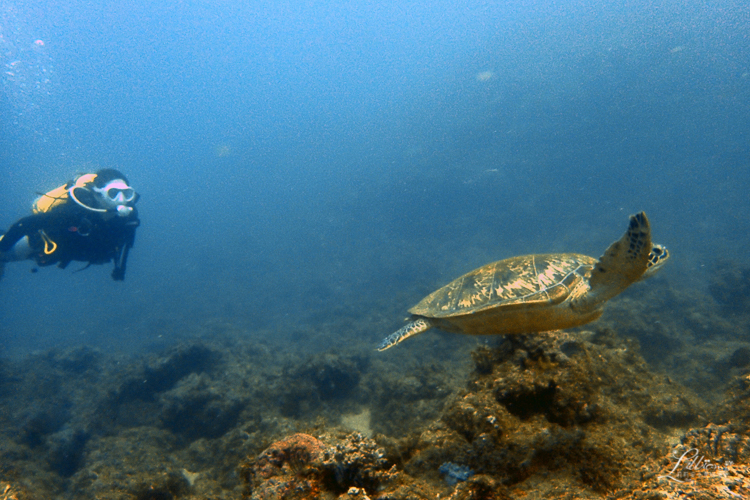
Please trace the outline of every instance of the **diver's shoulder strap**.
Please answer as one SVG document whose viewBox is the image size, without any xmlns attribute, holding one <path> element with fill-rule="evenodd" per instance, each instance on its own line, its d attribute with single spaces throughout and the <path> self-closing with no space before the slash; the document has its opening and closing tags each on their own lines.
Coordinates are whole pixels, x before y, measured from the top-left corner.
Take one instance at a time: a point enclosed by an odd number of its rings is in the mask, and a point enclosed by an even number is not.
<svg viewBox="0 0 750 500">
<path fill-rule="evenodd" d="M 107 211 L 88 205 L 85 201 L 81 201 L 81 196 L 75 194 L 77 189 L 82 189 L 89 193 L 89 188 L 93 183 L 98 174 L 84 174 L 78 176 L 71 181 L 48 192 L 43 194 L 36 200 L 32 206 L 32 212 L 36 214 L 50 212 L 54 207 L 66 204 L 70 198 L 80 206 L 90 211 L 105 212 Z"/>
<path fill-rule="evenodd" d="M 32 205 L 32 212 L 35 214 L 44 213 L 48 212 L 55 207 L 63 204 L 68 201 L 68 183 L 61 186 L 41 195 Z"/>
</svg>

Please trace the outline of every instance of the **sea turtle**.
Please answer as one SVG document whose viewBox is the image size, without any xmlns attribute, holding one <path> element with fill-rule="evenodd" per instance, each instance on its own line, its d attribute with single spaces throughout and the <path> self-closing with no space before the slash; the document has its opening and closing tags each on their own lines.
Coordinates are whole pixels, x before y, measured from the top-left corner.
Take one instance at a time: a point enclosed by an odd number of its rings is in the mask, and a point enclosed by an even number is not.
<svg viewBox="0 0 750 500">
<path fill-rule="evenodd" d="M 664 246 L 652 243 L 649 223 L 644 211 L 630 217 L 629 227 L 621 239 L 611 244 L 599 260 L 589 256 L 571 253 L 530 255 L 514 257 L 485 265 L 457 279 L 427 296 L 409 311 L 412 315 L 408 324 L 384 339 L 378 347 L 381 352 L 410 337 L 435 327 L 446 331 L 469 334 L 512 334 L 531 333 L 570 328 L 591 322 L 600 317 L 605 303 L 635 282 L 653 275 L 670 257 Z"/>
</svg>

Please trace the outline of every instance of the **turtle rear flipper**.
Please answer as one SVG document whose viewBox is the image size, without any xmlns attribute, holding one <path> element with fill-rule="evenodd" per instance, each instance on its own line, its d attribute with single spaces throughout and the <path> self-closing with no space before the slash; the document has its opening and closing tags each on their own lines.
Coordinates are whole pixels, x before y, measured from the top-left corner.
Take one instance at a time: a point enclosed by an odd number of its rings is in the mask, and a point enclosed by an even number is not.
<svg viewBox="0 0 750 500">
<path fill-rule="evenodd" d="M 400 329 L 387 337 L 378 345 L 377 350 L 382 351 L 394 346 L 407 338 L 422 333 L 434 326 L 426 319 L 420 318 L 410 322 Z"/>
<path fill-rule="evenodd" d="M 649 222 L 644 212 L 630 216 L 630 224 L 625 234 L 617 241 L 611 244 L 597 262 L 591 274 L 589 292 L 575 301 L 572 305 L 575 309 L 584 310 L 593 309 L 620 293 L 633 283 L 641 279 L 649 266 L 649 257 L 652 247 Z"/>
</svg>

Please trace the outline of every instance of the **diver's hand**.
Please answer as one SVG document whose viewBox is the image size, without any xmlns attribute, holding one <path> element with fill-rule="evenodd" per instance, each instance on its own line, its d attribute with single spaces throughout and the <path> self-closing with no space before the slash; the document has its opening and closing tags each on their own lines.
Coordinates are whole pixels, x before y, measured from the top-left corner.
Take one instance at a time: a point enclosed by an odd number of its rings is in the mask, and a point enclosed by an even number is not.
<svg viewBox="0 0 750 500">
<path fill-rule="evenodd" d="M 125 270 L 121 268 L 115 268 L 113 271 L 111 277 L 112 275 L 113 280 L 118 281 L 122 281 L 124 280 Z"/>
</svg>

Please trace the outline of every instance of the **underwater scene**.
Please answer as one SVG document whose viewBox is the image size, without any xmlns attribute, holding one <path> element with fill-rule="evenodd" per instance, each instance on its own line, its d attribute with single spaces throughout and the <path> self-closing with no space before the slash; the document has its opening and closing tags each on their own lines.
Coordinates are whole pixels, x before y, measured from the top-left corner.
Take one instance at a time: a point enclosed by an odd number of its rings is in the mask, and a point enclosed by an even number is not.
<svg viewBox="0 0 750 500">
<path fill-rule="evenodd" d="M 0 496 L 0 500 L 294 500 L 750 499 L 750 27 L 750 7 L 742 0 L 484 1 L 223 0 L 82 2 L 71 0 L 0 0 Z"/>
</svg>

